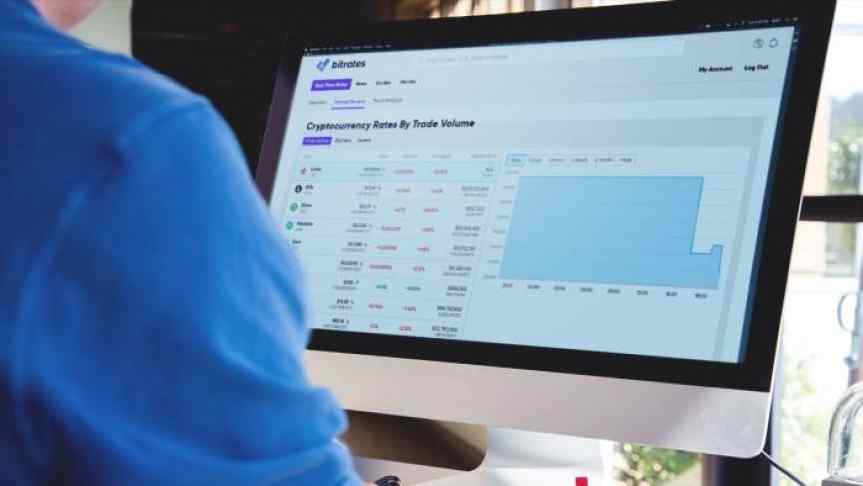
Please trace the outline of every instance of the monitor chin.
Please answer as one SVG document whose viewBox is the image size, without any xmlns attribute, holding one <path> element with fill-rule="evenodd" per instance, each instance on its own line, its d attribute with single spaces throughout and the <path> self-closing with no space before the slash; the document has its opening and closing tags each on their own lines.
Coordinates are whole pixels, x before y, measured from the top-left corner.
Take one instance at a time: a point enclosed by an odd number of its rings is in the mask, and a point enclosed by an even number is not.
<svg viewBox="0 0 863 486">
<path fill-rule="evenodd" d="M 770 393 L 599 377 L 348 354 L 311 351 L 307 353 L 312 382 L 331 388 L 347 409 L 375 413 L 570 435 L 581 437 L 652 445 L 665 448 L 743 458 L 754 457 L 760 453 L 765 443 L 770 405 Z"/>
</svg>

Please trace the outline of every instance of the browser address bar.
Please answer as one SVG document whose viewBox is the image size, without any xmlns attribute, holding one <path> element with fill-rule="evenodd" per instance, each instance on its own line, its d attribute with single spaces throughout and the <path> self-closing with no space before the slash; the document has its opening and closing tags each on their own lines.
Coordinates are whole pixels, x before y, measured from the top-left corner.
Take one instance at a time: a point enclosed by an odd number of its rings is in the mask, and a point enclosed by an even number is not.
<svg viewBox="0 0 863 486">
<path fill-rule="evenodd" d="M 419 64 L 429 67 L 477 63 L 496 63 L 533 64 L 547 62 L 559 63 L 598 60 L 631 59 L 659 57 L 674 57 L 683 55 L 685 47 L 685 39 L 665 38 L 663 39 L 641 39 L 585 41 L 572 42 L 474 48 L 447 49 L 419 58 Z"/>
</svg>

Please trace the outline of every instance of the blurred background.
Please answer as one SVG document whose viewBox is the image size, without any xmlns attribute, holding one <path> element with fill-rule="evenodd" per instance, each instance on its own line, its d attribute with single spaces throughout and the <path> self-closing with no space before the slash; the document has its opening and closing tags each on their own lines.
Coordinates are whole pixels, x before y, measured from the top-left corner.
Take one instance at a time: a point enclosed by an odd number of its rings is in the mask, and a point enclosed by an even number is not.
<svg viewBox="0 0 863 486">
<path fill-rule="evenodd" d="M 97 47 L 130 54 L 212 99 L 237 132 L 253 171 L 256 162 L 280 48 L 286 36 L 298 35 L 303 26 L 392 19 L 479 15 L 559 8 L 586 8 L 638 1 L 588 0 L 378 0 L 266 2 L 262 1 L 164 0 L 107 0 L 98 12 L 74 33 Z M 860 379 L 846 365 L 852 338 L 837 325 L 837 306 L 842 294 L 859 290 L 863 233 L 853 224 L 804 222 L 799 225 L 784 317 L 784 336 L 770 444 L 783 462 L 814 485 L 825 475 L 827 433 L 832 407 L 849 382 Z M 805 185 L 806 195 L 860 194 L 863 151 L 863 8 L 863 0 L 840 0 L 829 54 Z M 711 486 L 788 485 L 760 461 L 736 461 L 623 444 L 618 446 L 617 477 L 621 484 L 636 486 Z M 842 312 L 847 320 L 853 319 L 853 298 Z"/>
</svg>

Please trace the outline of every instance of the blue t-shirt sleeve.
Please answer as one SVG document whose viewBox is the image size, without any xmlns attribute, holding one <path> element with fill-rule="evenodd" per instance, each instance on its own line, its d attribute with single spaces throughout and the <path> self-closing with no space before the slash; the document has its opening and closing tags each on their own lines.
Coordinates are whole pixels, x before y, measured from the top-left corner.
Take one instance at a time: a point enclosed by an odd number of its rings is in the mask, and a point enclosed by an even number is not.
<svg viewBox="0 0 863 486">
<path fill-rule="evenodd" d="M 266 485 L 317 486 L 358 484 L 347 450 L 336 440 L 347 424 L 344 414 L 329 392 L 310 386 L 303 369 L 302 352 L 308 338 L 298 262 L 280 238 L 248 174 L 240 149 L 226 124 L 205 101 L 193 101 L 142 117 L 106 148 L 116 161 L 88 188 L 73 195 L 53 252 L 44 301 L 45 329 L 39 330 L 31 351 L 40 407 L 45 407 L 52 423 L 34 427 L 50 438 L 54 470 L 71 484 L 106 485 Z"/>
</svg>

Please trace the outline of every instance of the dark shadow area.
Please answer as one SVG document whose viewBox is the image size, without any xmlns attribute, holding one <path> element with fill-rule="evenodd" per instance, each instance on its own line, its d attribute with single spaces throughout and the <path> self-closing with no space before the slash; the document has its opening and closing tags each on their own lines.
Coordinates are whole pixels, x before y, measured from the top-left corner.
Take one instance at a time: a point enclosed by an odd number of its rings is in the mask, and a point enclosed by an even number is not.
<svg viewBox="0 0 863 486">
<path fill-rule="evenodd" d="M 132 18 L 132 48 L 134 56 L 146 64 L 210 99 L 236 132 L 252 171 L 257 161 L 281 47 L 287 38 L 302 38 L 303 29 L 370 21 L 387 12 L 383 3 L 373 0 L 298 1 L 228 0 L 148 0 L 134 3 Z"/>
<path fill-rule="evenodd" d="M 345 442 L 357 456 L 465 471 L 472 471 L 480 465 L 485 455 L 485 431 L 483 427 L 447 423 L 429 420 L 360 412 L 349 412 L 350 428 L 344 438 Z M 481 436 L 482 440 L 474 439 Z"/>
</svg>

